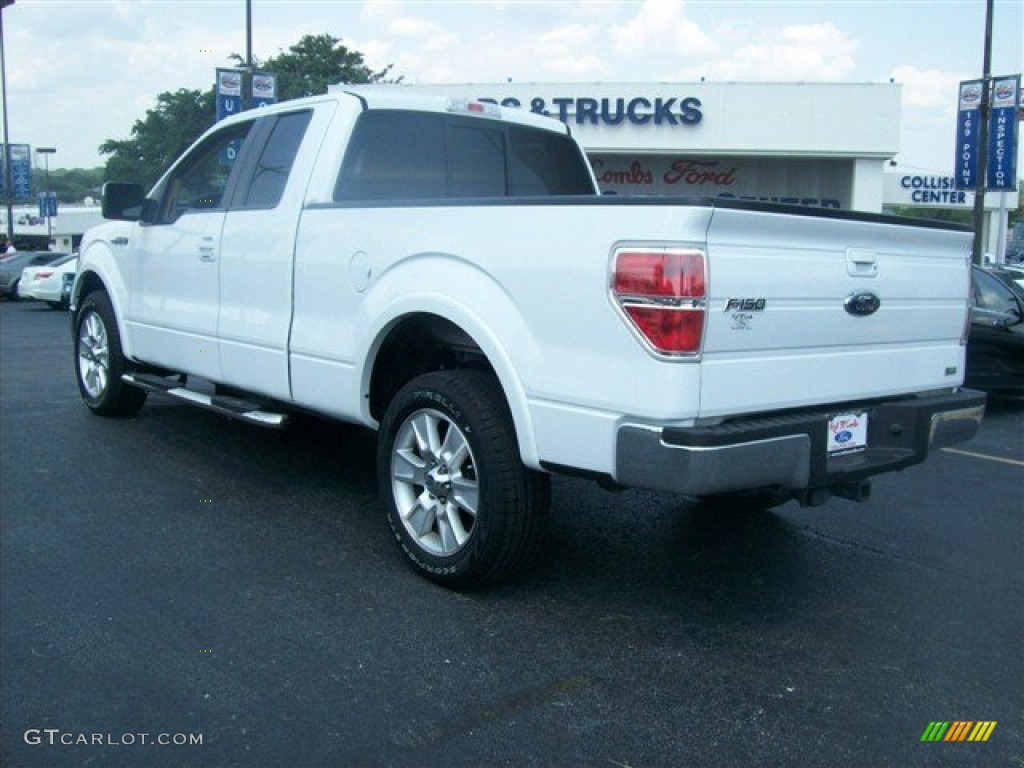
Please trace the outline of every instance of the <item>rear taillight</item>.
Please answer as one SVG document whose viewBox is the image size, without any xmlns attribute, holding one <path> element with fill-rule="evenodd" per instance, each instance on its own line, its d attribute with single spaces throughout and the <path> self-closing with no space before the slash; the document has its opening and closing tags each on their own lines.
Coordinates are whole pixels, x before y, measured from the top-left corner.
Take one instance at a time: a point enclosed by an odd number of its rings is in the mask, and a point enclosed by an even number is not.
<svg viewBox="0 0 1024 768">
<path fill-rule="evenodd" d="M 704 252 L 698 249 L 656 248 L 622 248 L 615 252 L 612 279 L 612 294 L 624 317 L 645 343 L 660 355 L 677 356 L 692 356 L 701 352 L 706 310 L 706 278 Z"/>
<path fill-rule="evenodd" d="M 50 272 L 38 272 L 35 276 L 35 280 L 42 280 L 48 278 L 54 274 L 51 270 Z"/>
</svg>

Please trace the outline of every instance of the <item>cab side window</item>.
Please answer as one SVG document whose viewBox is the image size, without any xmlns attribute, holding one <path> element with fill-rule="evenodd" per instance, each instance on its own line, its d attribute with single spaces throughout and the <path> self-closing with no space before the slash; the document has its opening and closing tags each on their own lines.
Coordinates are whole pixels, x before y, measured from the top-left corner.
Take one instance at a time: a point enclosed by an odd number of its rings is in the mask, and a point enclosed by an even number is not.
<svg viewBox="0 0 1024 768">
<path fill-rule="evenodd" d="M 312 115 L 311 110 L 279 116 L 275 121 L 248 183 L 240 198 L 240 205 L 244 208 L 271 209 L 275 207 L 281 200 L 291 169 Z"/>
<path fill-rule="evenodd" d="M 186 213 L 225 208 L 224 194 L 234 166 L 252 126 L 250 122 L 232 126 L 213 135 L 197 147 L 179 163 L 171 176 L 166 179 L 157 197 L 159 205 L 155 224 L 169 224 Z"/>
<path fill-rule="evenodd" d="M 980 309 L 1003 313 L 1016 309 L 1017 305 L 1011 291 L 1006 287 L 1000 284 L 997 279 L 975 268 L 974 273 L 974 293 L 975 303 Z"/>
</svg>

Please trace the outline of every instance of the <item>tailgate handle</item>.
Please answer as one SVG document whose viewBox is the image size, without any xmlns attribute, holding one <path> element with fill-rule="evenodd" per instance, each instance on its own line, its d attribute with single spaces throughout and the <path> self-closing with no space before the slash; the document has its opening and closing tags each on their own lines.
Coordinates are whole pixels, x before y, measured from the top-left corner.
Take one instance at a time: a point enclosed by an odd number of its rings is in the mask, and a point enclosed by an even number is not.
<svg viewBox="0 0 1024 768">
<path fill-rule="evenodd" d="M 863 249 L 849 248 L 846 252 L 847 271 L 849 275 L 856 277 L 875 277 L 878 273 L 877 253 L 875 251 Z"/>
</svg>

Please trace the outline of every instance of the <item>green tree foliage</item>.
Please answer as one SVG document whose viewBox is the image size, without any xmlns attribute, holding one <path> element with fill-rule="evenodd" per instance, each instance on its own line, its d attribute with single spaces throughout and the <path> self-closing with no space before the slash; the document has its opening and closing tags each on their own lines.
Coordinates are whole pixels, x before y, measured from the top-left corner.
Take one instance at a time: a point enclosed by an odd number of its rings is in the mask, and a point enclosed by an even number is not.
<svg viewBox="0 0 1024 768">
<path fill-rule="evenodd" d="M 215 95 L 212 87 L 206 91 L 180 89 L 175 92 L 161 93 L 157 98 L 157 105 L 133 125 L 130 138 L 123 140 L 108 140 L 99 147 L 100 154 L 109 156 L 104 169 L 106 180 L 137 182 L 149 188 L 177 156 L 215 122 Z M 278 99 L 282 101 L 326 92 L 328 84 L 398 82 L 385 80 L 392 67 L 376 72 L 366 67 L 361 53 L 349 50 L 330 34 L 304 36 L 286 52 L 262 61 L 254 61 L 254 69 L 276 73 L 278 77 Z M 236 53 L 229 57 L 239 66 L 245 61 Z"/>
<path fill-rule="evenodd" d="M 374 72 L 365 65 L 363 55 L 342 45 L 340 39 L 327 34 L 305 36 L 288 50 L 263 61 L 255 60 L 253 69 L 276 73 L 278 80 L 278 97 L 281 101 L 325 93 L 329 85 L 340 84 L 362 84 L 392 82 L 400 82 L 401 78 L 390 80 L 386 79 L 391 69 L 390 65 L 380 72 Z M 244 59 L 235 53 L 231 58 L 240 66 L 244 66 Z"/>
<path fill-rule="evenodd" d="M 80 203 L 87 197 L 98 199 L 104 176 L 103 168 L 85 169 L 51 169 L 49 173 L 49 190 L 45 189 L 47 185 L 46 174 L 37 168 L 33 174 L 33 181 L 34 193 L 49 191 L 55 192 L 60 203 Z"/>
<path fill-rule="evenodd" d="M 214 90 L 205 91 L 180 89 L 175 92 L 165 92 L 158 95 L 156 107 L 147 111 L 144 118 L 135 122 L 131 130 L 131 138 L 124 140 L 108 140 L 99 147 L 100 154 L 110 156 L 105 165 L 105 179 L 140 183 L 147 187 L 151 186 L 174 159 L 215 121 Z"/>
</svg>

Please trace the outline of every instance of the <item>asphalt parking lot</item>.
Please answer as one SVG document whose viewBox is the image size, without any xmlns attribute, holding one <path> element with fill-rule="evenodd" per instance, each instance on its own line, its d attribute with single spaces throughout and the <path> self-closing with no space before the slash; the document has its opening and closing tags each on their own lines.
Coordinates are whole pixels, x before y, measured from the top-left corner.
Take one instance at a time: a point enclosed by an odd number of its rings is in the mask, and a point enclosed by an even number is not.
<svg viewBox="0 0 1024 768">
<path fill-rule="evenodd" d="M 1024 766 L 1024 404 L 993 405 L 978 438 L 905 473 L 880 477 L 866 505 L 839 500 L 805 511 L 790 503 L 774 513 L 720 515 L 680 497 L 636 491 L 611 494 L 581 480 L 557 478 L 548 537 L 536 567 L 517 582 L 482 593 L 454 594 L 435 587 L 408 571 L 390 538 L 373 482 L 373 435 L 351 427 L 305 421 L 282 433 L 267 432 L 153 397 L 136 419 L 98 419 L 81 406 L 73 378 L 67 315 L 38 304 L 0 304 L 0 518 L 2 522 L 2 755 L 3 766 L 731 766 Z M 935 721 L 996 722 L 986 742 L 921 741 Z"/>
</svg>

